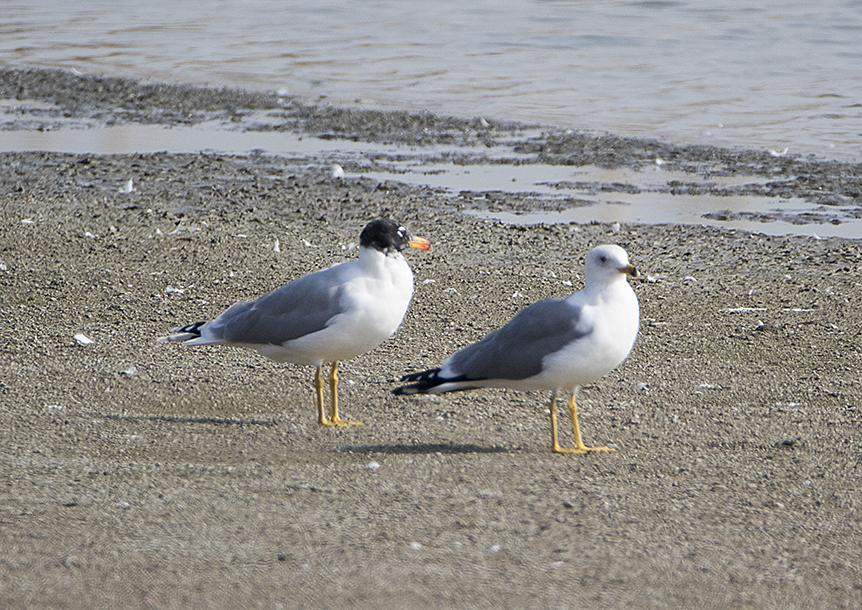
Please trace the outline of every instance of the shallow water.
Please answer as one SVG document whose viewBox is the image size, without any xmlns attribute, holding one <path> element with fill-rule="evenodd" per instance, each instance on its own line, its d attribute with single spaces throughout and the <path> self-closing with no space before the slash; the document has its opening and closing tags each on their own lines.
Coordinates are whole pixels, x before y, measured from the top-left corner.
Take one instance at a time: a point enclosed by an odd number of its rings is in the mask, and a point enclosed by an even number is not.
<svg viewBox="0 0 862 610">
<path fill-rule="evenodd" d="M 862 1 L 852 0 L 820 2 L 766 0 L 758 3 L 729 0 L 719 4 L 685 0 L 587 2 L 554 0 L 479 0 L 475 2 L 392 0 L 363 4 L 298 0 L 289 4 L 268 0 L 198 4 L 152 0 L 148 2 L 84 0 L 6 0 L 0 31 L 0 65 L 62 67 L 81 71 L 162 81 L 223 85 L 296 94 L 312 100 L 323 97 L 334 103 L 421 110 L 467 117 L 480 116 L 689 143 L 776 150 L 848 160 L 862 160 Z"/>
<path fill-rule="evenodd" d="M 699 224 L 776 235 L 835 236 L 862 239 L 862 220 L 851 217 L 855 209 L 830 206 L 828 210 L 810 202 L 748 195 L 731 197 L 667 193 L 669 183 L 712 184 L 726 188 L 768 181 L 754 176 L 701 176 L 665 169 L 657 165 L 638 169 L 507 163 L 458 165 L 438 161 L 448 153 L 473 154 L 480 158 L 518 158 L 509 147 L 415 147 L 319 138 L 287 132 L 248 132 L 235 125 L 231 128 L 216 120 L 190 127 L 130 124 L 107 127 L 74 122 L 64 128 L 17 130 L 0 130 L 0 151 L 52 151 L 83 154 L 177 153 L 209 151 L 236 154 L 261 153 L 293 158 L 298 173 L 310 169 L 327 172 L 333 163 L 354 169 L 345 173 L 346 178 L 364 177 L 382 182 L 391 180 L 438 189 L 467 203 L 466 213 L 514 224 L 592 223 Z M 518 194 L 578 203 L 562 205 L 560 210 L 529 209 L 523 212 L 499 210 L 484 196 L 487 192 Z M 839 224 L 824 222 L 790 222 L 818 212 L 840 220 Z M 109 189 L 121 188 L 128 177 L 118 175 L 115 181 L 100 186 Z M 765 215 L 767 222 L 738 217 L 749 212 Z M 606 185 L 628 185 L 633 192 L 606 189 Z"/>
</svg>

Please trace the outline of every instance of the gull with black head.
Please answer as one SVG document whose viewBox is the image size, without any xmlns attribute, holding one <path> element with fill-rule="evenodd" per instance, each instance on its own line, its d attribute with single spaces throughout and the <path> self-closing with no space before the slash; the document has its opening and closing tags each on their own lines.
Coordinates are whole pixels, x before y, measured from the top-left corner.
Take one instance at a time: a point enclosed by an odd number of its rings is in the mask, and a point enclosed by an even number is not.
<svg viewBox="0 0 862 610">
<path fill-rule="evenodd" d="M 413 294 L 413 274 L 401 252 L 408 248 L 433 249 L 427 239 L 410 235 L 406 228 L 391 220 L 379 219 L 369 223 L 361 232 L 358 258 L 300 278 L 253 301 L 238 302 L 214 319 L 171 329 L 174 334 L 160 340 L 182 342 L 186 345 L 229 345 L 253 349 L 272 360 L 316 367 L 314 383 L 319 425 L 342 426 L 360 423 L 339 418 L 337 385 L 338 362 L 372 350 L 396 332 L 405 316 Z M 327 418 L 324 411 L 322 366 L 332 362 L 329 378 L 331 398 L 331 416 Z"/>
</svg>

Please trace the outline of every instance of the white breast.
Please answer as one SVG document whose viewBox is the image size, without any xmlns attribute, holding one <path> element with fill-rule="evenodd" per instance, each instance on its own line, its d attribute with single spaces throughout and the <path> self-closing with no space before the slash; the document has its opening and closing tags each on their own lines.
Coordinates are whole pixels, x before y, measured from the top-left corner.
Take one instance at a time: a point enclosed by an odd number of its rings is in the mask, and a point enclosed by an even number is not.
<svg viewBox="0 0 862 610">
<path fill-rule="evenodd" d="M 582 292 L 572 296 L 583 298 L 579 327 L 591 330 L 588 334 L 544 359 L 542 373 L 536 377 L 536 382 L 541 383 L 543 387 L 569 390 L 595 381 L 606 375 L 623 363 L 633 348 L 639 329 L 639 306 L 635 293 L 626 281 L 620 281 L 607 288 L 597 295 L 588 295 Z"/>
<path fill-rule="evenodd" d="M 319 366 L 323 363 L 349 359 L 373 349 L 395 333 L 407 312 L 413 293 L 413 275 L 407 263 L 399 253 L 386 256 L 376 251 L 374 256 L 367 256 L 357 262 L 351 277 L 345 279 L 343 302 L 346 310 L 333 318 L 325 329 L 287 342 L 280 346 L 265 346 L 257 349 L 264 355 L 278 361 Z"/>
</svg>

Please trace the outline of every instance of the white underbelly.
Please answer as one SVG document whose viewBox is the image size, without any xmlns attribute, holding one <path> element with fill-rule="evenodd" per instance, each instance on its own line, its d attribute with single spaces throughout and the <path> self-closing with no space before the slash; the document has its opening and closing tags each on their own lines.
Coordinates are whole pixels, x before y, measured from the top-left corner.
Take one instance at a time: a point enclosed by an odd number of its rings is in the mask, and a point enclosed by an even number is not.
<svg viewBox="0 0 862 610">
<path fill-rule="evenodd" d="M 392 290 L 391 286 L 364 286 L 345 311 L 331 319 L 327 327 L 319 331 L 276 345 L 251 346 L 260 353 L 276 361 L 318 366 L 326 362 L 333 362 L 352 358 L 374 349 L 397 331 L 407 311 L 412 295 L 412 282 L 406 289 Z M 380 294 L 390 295 L 388 299 L 379 299 Z"/>
<path fill-rule="evenodd" d="M 535 382 L 544 386 L 568 390 L 597 381 L 615 369 L 625 361 L 632 349 L 637 335 L 637 325 L 616 336 L 613 341 L 600 334 L 590 335 L 544 358 L 542 373 L 536 376 Z M 620 329 L 616 328 L 614 333 L 620 333 Z"/>
</svg>

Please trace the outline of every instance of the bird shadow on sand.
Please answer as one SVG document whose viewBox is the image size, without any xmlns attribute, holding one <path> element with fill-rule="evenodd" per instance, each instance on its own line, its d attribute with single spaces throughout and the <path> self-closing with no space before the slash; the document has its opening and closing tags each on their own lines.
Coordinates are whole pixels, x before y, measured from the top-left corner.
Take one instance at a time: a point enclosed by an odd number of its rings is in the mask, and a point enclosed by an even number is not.
<svg viewBox="0 0 862 610">
<path fill-rule="evenodd" d="M 404 454 L 460 454 L 483 453 L 512 453 L 514 449 L 499 447 L 487 447 L 470 444 L 450 444 L 428 443 L 421 443 L 417 444 L 388 444 L 345 447 L 344 452 L 361 453 Z"/>
<path fill-rule="evenodd" d="M 139 422 L 143 421 L 148 422 L 173 423 L 207 424 L 224 425 L 255 426 L 263 426 L 268 427 L 277 425 L 278 422 L 271 420 L 252 419 L 248 420 L 237 418 L 199 417 L 159 416 L 131 415 L 123 415 L 110 414 L 103 416 L 107 419 L 124 422 Z"/>
</svg>

